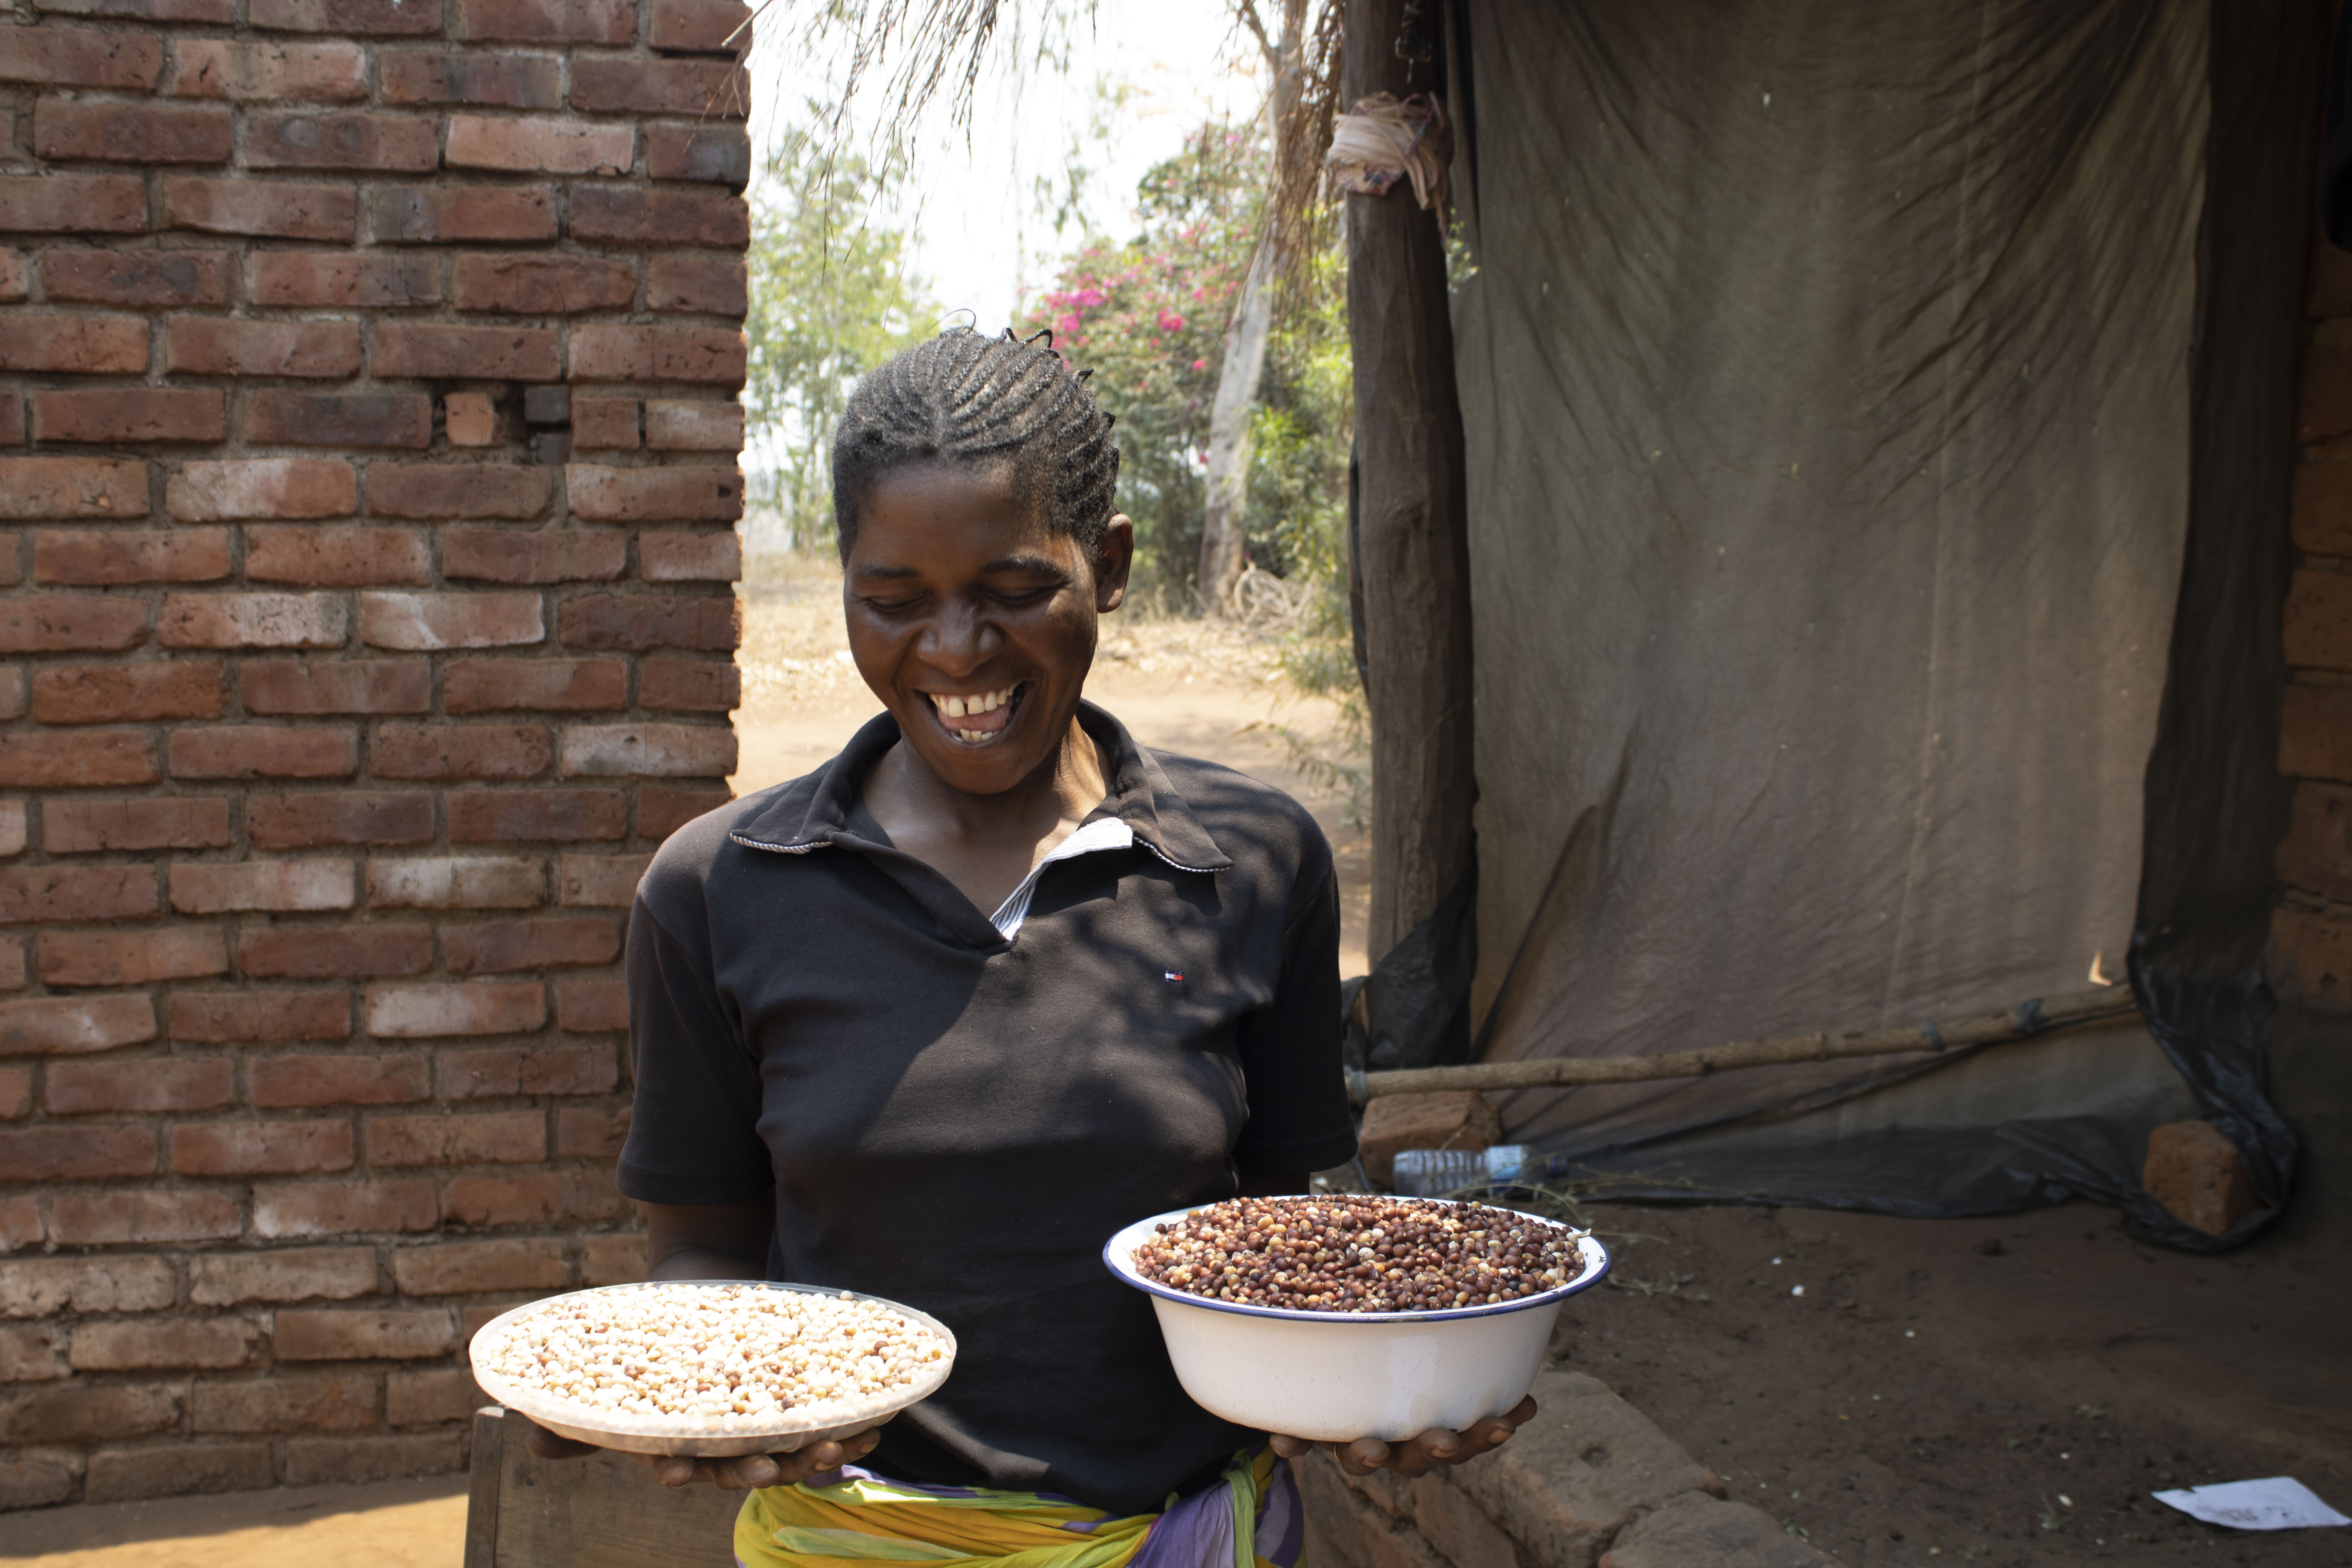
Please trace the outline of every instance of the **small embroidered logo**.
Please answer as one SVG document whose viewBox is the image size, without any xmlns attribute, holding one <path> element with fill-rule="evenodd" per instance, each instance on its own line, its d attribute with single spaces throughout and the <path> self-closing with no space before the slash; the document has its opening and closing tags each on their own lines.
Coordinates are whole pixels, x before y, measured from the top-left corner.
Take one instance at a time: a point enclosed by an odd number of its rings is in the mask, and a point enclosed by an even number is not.
<svg viewBox="0 0 2352 1568">
<path fill-rule="evenodd" d="M 1186 977 L 1181 973 L 1172 971 L 1164 971 L 1163 979 L 1170 983 L 1182 983 Z"/>
</svg>

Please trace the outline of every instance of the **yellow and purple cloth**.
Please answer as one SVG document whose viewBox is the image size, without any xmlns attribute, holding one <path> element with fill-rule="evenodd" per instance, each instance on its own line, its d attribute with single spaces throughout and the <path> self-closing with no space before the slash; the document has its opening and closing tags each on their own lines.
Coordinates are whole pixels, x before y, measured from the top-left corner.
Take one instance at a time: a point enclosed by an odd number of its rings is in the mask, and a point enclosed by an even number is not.
<svg viewBox="0 0 2352 1568">
<path fill-rule="evenodd" d="M 753 1491 L 737 1519 L 734 1546 L 739 1568 L 871 1568 L 875 1563 L 955 1565 L 959 1568 L 1305 1568 L 1300 1497 L 1286 1461 L 1265 1449 L 1237 1454 L 1217 1483 L 1156 1513 L 1117 1518 L 1060 1496 L 982 1489 L 923 1486 L 891 1480 L 851 1466 L 796 1484 Z"/>
</svg>

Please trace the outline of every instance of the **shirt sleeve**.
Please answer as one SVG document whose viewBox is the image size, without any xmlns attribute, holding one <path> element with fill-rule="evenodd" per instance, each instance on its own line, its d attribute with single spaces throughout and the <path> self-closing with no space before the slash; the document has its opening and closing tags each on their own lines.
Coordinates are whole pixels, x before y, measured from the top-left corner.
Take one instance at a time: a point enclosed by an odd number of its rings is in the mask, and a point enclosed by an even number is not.
<svg viewBox="0 0 2352 1568">
<path fill-rule="evenodd" d="M 762 1092 L 757 1067 L 715 985 L 707 948 L 700 954 L 665 928 L 641 895 L 632 910 L 625 959 L 635 1103 L 616 1173 L 619 1190 L 631 1199 L 673 1205 L 715 1205 L 751 1201 L 774 1185 L 771 1157 L 758 1129 Z"/>
<path fill-rule="evenodd" d="M 1245 1078 L 1248 1114 L 1232 1156 L 1243 1174 L 1277 1174 L 1330 1169 L 1355 1156 L 1357 1141 L 1343 1078 L 1338 952 L 1339 931 L 1339 889 L 1328 850 L 1317 834 L 1303 881 L 1320 874 L 1289 912 L 1284 937 L 1280 980 L 1273 1002 L 1241 1019 L 1237 1041 Z"/>
</svg>

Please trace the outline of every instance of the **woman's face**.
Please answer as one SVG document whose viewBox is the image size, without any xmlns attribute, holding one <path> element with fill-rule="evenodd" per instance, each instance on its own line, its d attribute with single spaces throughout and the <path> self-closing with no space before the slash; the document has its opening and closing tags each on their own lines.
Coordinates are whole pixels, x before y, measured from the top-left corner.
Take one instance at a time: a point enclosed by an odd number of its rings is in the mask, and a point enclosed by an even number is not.
<svg viewBox="0 0 2352 1568">
<path fill-rule="evenodd" d="M 1041 508 L 1025 501 L 1003 471 L 929 463 L 892 472 L 878 484 L 860 511 L 855 543 L 845 563 L 845 605 L 849 645 L 861 676 L 895 716 L 908 742 L 943 783 L 971 795 L 999 795 L 1055 762 L 1070 726 L 1097 643 L 1097 617 L 1122 603 L 1133 549 L 1132 525 L 1124 515 L 1111 519 L 1100 551 L 1091 560 L 1076 540 L 1050 529 Z"/>
</svg>

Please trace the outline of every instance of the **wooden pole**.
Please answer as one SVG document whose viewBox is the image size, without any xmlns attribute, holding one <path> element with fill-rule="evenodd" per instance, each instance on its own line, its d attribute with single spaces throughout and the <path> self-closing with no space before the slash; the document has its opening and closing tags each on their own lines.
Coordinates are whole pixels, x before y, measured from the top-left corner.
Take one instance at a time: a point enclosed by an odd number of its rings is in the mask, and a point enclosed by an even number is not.
<svg viewBox="0 0 2352 1568">
<path fill-rule="evenodd" d="M 1472 866 L 1472 655 L 1463 432 L 1456 391 L 1441 212 L 1422 210 L 1404 179 L 1384 196 L 1347 195 L 1348 300 L 1360 505 L 1357 565 L 1363 584 L 1372 783 L 1371 889 L 1368 945 L 1375 963 L 1433 910 Z M 1349 0 L 1341 63 L 1344 103 L 1383 89 L 1400 96 L 1441 87 L 1437 65 L 1398 58 L 1403 0 Z"/>
<path fill-rule="evenodd" d="M 2033 1001 L 2010 1009 L 1929 1026 L 1759 1039 L 1693 1051 L 1639 1057 L 1532 1059 L 1396 1071 L 1349 1074 L 1350 1097 L 1358 1103 L 1386 1095 L 1440 1091 L 1490 1090 L 1664 1080 L 1746 1068 L 1906 1053 L 1942 1051 L 2024 1038 L 2072 1025 L 2136 1013 L 2137 1007 L 2127 986 L 2112 986 Z"/>
</svg>

